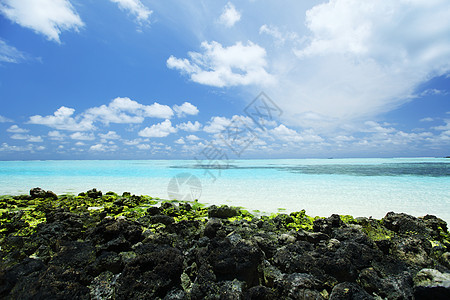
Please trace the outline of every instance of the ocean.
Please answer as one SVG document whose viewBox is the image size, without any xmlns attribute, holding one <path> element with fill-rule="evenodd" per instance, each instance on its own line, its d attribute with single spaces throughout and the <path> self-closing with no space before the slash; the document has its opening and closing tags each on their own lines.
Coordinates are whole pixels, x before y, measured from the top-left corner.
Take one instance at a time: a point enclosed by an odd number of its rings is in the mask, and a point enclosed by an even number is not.
<svg viewBox="0 0 450 300">
<path fill-rule="evenodd" d="M 328 216 L 334 213 L 368 217 L 381 218 L 389 211 L 402 212 L 417 216 L 432 214 L 450 222 L 450 159 L 428 158 L 402 158 L 380 159 L 276 159 L 199 162 L 192 160 L 90 160 L 32 161 L 0 161 L 0 194 L 27 194 L 32 187 L 39 187 L 60 194 L 74 194 L 96 188 L 104 192 L 113 191 L 117 193 L 128 192 L 167 199 L 192 200 L 197 199 L 204 204 L 224 204 L 242 207 L 256 213 L 290 212 L 305 209 L 308 215 Z"/>
</svg>

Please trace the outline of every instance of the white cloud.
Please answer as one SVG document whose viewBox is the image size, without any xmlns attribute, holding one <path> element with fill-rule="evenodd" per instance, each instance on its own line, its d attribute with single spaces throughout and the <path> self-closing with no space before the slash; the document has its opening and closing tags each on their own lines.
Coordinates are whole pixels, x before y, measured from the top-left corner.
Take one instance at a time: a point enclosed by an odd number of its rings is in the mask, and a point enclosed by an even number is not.
<svg viewBox="0 0 450 300">
<path fill-rule="evenodd" d="M 29 132 L 29 130 L 21 128 L 17 125 L 13 125 L 6 130 L 7 132 L 16 133 L 25 133 Z"/>
<path fill-rule="evenodd" d="M 332 138 L 333 141 L 340 142 L 350 142 L 355 140 L 355 137 L 351 136 L 339 135 L 337 136 Z"/>
<path fill-rule="evenodd" d="M 141 150 L 147 150 L 151 149 L 151 146 L 148 144 L 138 144 L 136 147 Z"/>
<path fill-rule="evenodd" d="M 143 142 L 148 141 L 148 139 L 144 139 L 138 138 L 137 139 L 129 140 L 122 140 L 123 144 L 130 146 L 138 145 L 139 144 Z"/>
<path fill-rule="evenodd" d="M 181 123 L 176 126 L 177 128 L 178 129 L 191 132 L 199 131 L 201 129 L 202 125 L 197 121 L 196 120 L 193 124 L 191 121 L 186 122 L 188 123 Z"/>
<path fill-rule="evenodd" d="M 234 125 L 232 126 L 244 126 L 245 123 L 248 127 L 248 125 L 253 123 L 251 119 L 249 117 L 237 115 L 232 116 L 232 118 L 220 117 L 218 116 L 212 117 L 210 121 L 204 126 L 203 131 L 210 133 L 216 134 L 221 132 L 225 130 L 226 128 L 232 124 Z"/>
<path fill-rule="evenodd" d="M 367 121 L 364 123 L 366 126 L 366 128 L 362 128 L 361 131 L 364 132 L 368 132 L 387 133 L 391 133 L 395 131 L 395 128 L 389 127 L 390 128 L 384 127 L 379 123 L 372 121 Z"/>
<path fill-rule="evenodd" d="M 28 55 L 18 50 L 14 47 L 9 45 L 4 41 L 0 38 L 0 62 L 13 63 L 19 63 L 27 60 L 29 57 Z"/>
<path fill-rule="evenodd" d="M 200 140 L 200 138 L 198 136 L 194 135 L 190 135 L 186 136 L 186 139 L 191 142 Z"/>
<path fill-rule="evenodd" d="M 180 138 L 176 140 L 175 143 L 178 144 L 185 144 L 185 142 L 183 138 Z"/>
<path fill-rule="evenodd" d="M 201 84 L 219 87 L 256 84 L 273 83 L 273 77 L 264 69 L 267 65 L 265 49 L 260 46 L 249 41 L 246 46 L 240 42 L 225 48 L 219 43 L 214 41 L 210 43 L 205 41 L 201 45 L 204 51 L 203 53 L 193 52 L 188 53 L 190 60 L 186 59 L 181 59 L 171 56 L 167 61 L 167 66 L 172 69 L 177 69 L 189 75 L 191 80 Z"/>
<path fill-rule="evenodd" d="M 155 102 L 154 104 L 148 106 L 144 106 L 144 112 L 145 110 L 144 116 L 147 117 L 160 118 L 165 119 L 170 118 L 173 116 L 173 112 L 171 108 L 169 106 L 160 104 Z"/>
<path fill-rule="evenodd" d="M 265 24 L 260 27 L 259 32 L 261 34 L 267 34 L 273 37 L 278 45 L 284 45 L 286 41 L 294 41 L 298 40 L 298 35 L 294 32 L 281 32 L 278 27 L 270 25 Z"/>
<path fill-rule="evenodd" d="M 222 131 L 228 126 L 230 125 L 231 121 L 231 120 L 225 117 L 221 117 L 217 116 L 216 117 L 212 117 L 210 121 L 204 126 L 203 130 L 208 133 L 218 133 Z"/>
<path fill-rule="evenodd" d="M 138 133 L 139 136 L 144 137 L 165 137 L 172 133 L 176 132 L 176 128 L 172 127 L 172 124 L 170 120 L 166 119 L 166 120 L 160 123 L 152 125 L 151 127 L 147 127 L 142 130 Z"/>
<path fill-rule="evenodd" d="M 332 0 L 315 6 L 306 13 L 306 25 L 311 33 L 305 46 L 295 50 L 296 59 L 291 48 L 285 48 L 271 55 L 272 63 L 277 69 L 271 73 L 277 77 L 278 87 L 272 90 L 274 99 L 284 112 L 283 118 L 290 124 L 305 125 L 304 113 L 312 113 L 323 117 L 308 125 L 317 127 L 323 124 L 335 128 L 343 124 L 357 120 L 366 119 L 393 109 L 406 102 L 411 100 L 411 96 L 421 84 L 436 76 L 445 75 L 450 69 L 450 10 L 447 0 L 423 1 Z"/>
<path fill-rule="evenodd" d="M 20 146 L 10 145 L 6 143 L 3 143 L 0 148 L 0 151 L 9 152 L 19 152 L 32 151 L 33 149 L 33 145 L 30 144 L 26 146 Z"/>
<path fill-rule="evenodd" d="M 450 119 L 446 119 L 445 121 L 445 125 L 441 125 L 439 126 L 433 127 L 434 130 L 445 131 L 450 130 Z"/>
<path fill-rule="evenodd" d="M 38 143 L 43 142 L 43 140 L 41 136 L 34 136 L 30 135 L 27 140 L 29 142 Z"/>
<path fill-rule="evenodd" d="M 311 130 L 306 130 L 301 133 L 299 133 L 296 131 L 285 126 L 285 125 L 282 124 L 274 128 L 269 131 L 273 136 L 283 141 L 290 142 L 307 142 L 314 143 L 323 142 L 324 140 L 323 138 L 316 134 Z"/>
<path fill-rule="evenodd" d="M 427 89 L 420 93 L 420 94 L 421 97 L 428 96 L 438 95 L 441 96 L 450 94 L 448 92 L 444 90 L 434 89 Z"/>
<path fill-rule="evenodd" d="M 423 118 L 418 121 L 422 122 L 432 122 L 434 119 L 430 117 L 425 117 L 427 118 Z"/>
<path fill-rule="evenodd" d="M 115 145 L 109 146 L 110 145 L 100 144 L 95 144 L 97 145 L 92 145 L 89 150 L 91 151 L 102 152 L 110 152 L 115 151 L 119 148 Z"/>
<path fill-rule="evenodd" d="M 59 35 L 60 35 L 62 31 L 72 30 L 77 31 L 84 26 L 84 24 L 79 16 L 68 0 L 4 0 L 2 5 L 0 3 L 0 12 L 6 17 L 12 21 L 24 27 L 29 28 L 38 33 L 45 35 L 50 40 L 60 43 Z"/>
<path fill-rule="evenodd" d="M 59 141 L 64 139 L 67 136 L 58 131 L 51 131 L 49 132 L 48 133 L 48 137 L 53 140 L 59 140 Z"/>
<path fill-rule="evenodd" d="M 5 123 L 12 122 L 12 120 L 3 116 L 0 115 L 0 123 Z"/>
<path fill-rule="evenodd" d="M 173 116 L 173 111 L 169 106 L 160 104 L 155 102 L 153 105 L 143 105 L 127 97 L 122 98 L 118 97 L 113 100 L 107 105 L 102 105 L 99 107 L 94 107 L 87 110 L 84 115 L 84 118 L 94 121 L 94 120 L 98 120 L 106 124 L 113 123 L 142 123 L 146 117 L 161 118 L 169 118 Z"/>
<path fill-rule="evenodd" d="M 150 20 L 149 19 L 152 13 L 152 10 L 148 9 L 140 0 L 109 0 L 112 2 L 116 3 L 122 11 L 125 11 L 135 16 L 136 18 L 136 22 L 141 25 L 149 24 Z"/>
<path fill-rule="evenodd" d="M 78 142 L 76 142 L 75 145 L 78 146 L 83 146 L 86 144 L 80 141 Z"/>
<path fill-rule="evenodd" d="M 235 6 L 230 2 L 228 2 L 225 6 L 221 15 L 219 19 L 219 22 L 223 24 L 227 27 L 231 27 L 235 25 L 235 23 L 239 21 L 241 17 L 241 16 L 240 12 L 236 10 Z"/>
<path fill-rule="evenodd" d="M 120 139 L 120 136 L 114 131 L 109 131 L 108 133 L 104 134 L 99 134 L 99 137 L 106 140 L 116 139 Z"/>
<path fill-rule="evenodd" d="M 28 142 L 36 143 L 37 142 L 43 142 L 43 139 L 39 136 L 27 135 L 19 133 L 18 133 L 11 135 L 11 139 L 21 140 L 25 140 Z"/>
<path fill-rule="evenodd" d="M 95 136 L 91 133 L 80 132 L 76 132 L 72 134 L 71 133 L 70 137 L 75 140 L 77 140 L 90 141 L 95 139 Z"/>
<path fill-rule="evenodd" d="M 174 110 L 178 117 L 183 117 L 186 115 L 197 115 L 199 111 L 197 107 L 192 104 L 188 102 L 184 102 L 181 106 L 175 105 L 173 106 L 173 110 Z"/>
<path fill-rule="evenodd" d="M 83 131 L 92 130 L 95 128 L 92 123 L 94 121 L 83 118 L 82 120 L 80 117 L 74 118 L 72 116 L 75 111 L 73 108 L 69 108 L 62 106 L 52 115 L 43 117 L 39 115 L 31 116 L 28 122 L 30 124 L 34 124 L 45 125 L 59 130 L 78 131 Z"/>
</svg>

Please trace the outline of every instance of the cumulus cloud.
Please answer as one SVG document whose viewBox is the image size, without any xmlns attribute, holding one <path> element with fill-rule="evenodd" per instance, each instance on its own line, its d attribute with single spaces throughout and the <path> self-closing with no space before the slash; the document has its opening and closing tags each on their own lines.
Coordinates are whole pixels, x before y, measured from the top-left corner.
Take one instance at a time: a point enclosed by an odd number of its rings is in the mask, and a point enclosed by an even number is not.
<svg viewBox="0 0 450 300">
<path fill-rule="evenodd" d="M 232 124 L 238 126 L 236 125 L 252 124 L 252 120 L 249 117 L 237 115 L 235 115 L 230 118 L 222 117 L 218 116 L 212 117 L 208 123 L 204 126 L 203 131 L 209 133 L 215 134 L 219 133 L 223 131 L 229 126 Z"/>
<path fill-rule="evenodd" d="M 324 139 L 318 135 L 316 134 L 311 130 L 306 130 L 301 133 L 299 133 L 296 131 L 285 126 L 285 125 L 282 124 L 270 130 L 270 133 L 275 137 L 281 140 L 288 142 L 295 142 L 293 143 L 302 142 L 310 142 L 315 143 L 324 141 Z"/>
<path fill-rule="evenodd" d="M 197 141 L 201 139 L 197 136 L 195 135 L 188 135 L 187 137 L 186 135 L 186 140 L 190 141 L 191 142 Z"/>
<path fill-rule="evenodd" d="M 22 133 L 16 133 L 11 136 L 11 139 L 22 140 L 26 140 L 27 142 L 38 143 L 43 142 L 43 140 L 41 136 L 37 136 L 21 134 Z"/>
<path fill-rule="evenodd" d="M 192 104 L 188 102 L 184 102 L 181 106 L 175 105 L 173 106 L 173 110 L 174 110 L 178 117 L 183 117 L 186 115 L 197 115 L 199 111 L 197 107 Z"/>
<path fill-rule="evenodd" d="M 285 49 L 274 54 L 273 58 L 277 67 L 275 74 L 280 85 L 271 91 L 277 103 L 284 111 L 284 118 L 290 124 L 305 126 L 326 126 L 335 128 L 341 124 L 364 118 L 366 119 L 393 109 L 410 100 L 418 86 L 432 77 L 447 74 L 450 69 L 450 11 L 446 0 L 427 1 L 382 1 L 332 0 L 315 6 L 306 12 L 306 25 L 310 32 L 304 47 L 297 47 L 292 56 L 292 49 Z M 320 117 L 309 123 L 304 114 L 314 114 Z"/>
<path fill-rule="evenodd" d="M 23 52 L 22 52 L 18 50 L 14 47 L 10 45 L 9 45 L 4 41 L 0 38 L 0 62 L 13 63 L 20 63 L 29 59 L 29 56 Z"/>
<path fill-rule="evenodd" d="M 241 18 L 241 14 L 240 12 L 236 10 L 235 6 L 230 2 L 228 2 L 223 9 L 223 11 L 219 19 L 219 22 L 223 24 L 227 27 L 231 27 L 235 25 L 240 19 Z"/>
<path fill-rule="evenodd" d="M 185 144 L 185 142 L 183 138 L 180 138 L 176 140 L 175 141 L 176 144 L 182 144 L 180 145 Z"/>
<path fill-rule="evenodd" d="M 197 121 L 196 120 L 193 124 L 191 121 L 189 121 L 185 123 L 181 123 L 176 126 L 176 128 L 184 131 L 193 132 L 198 131 L 201 129 L 202 125 Z"/>
<path fill-rule="evenodd" d="M 95 137 L 91 132 L 90 134 L 83 132 L 76 132 L 70 135 L 71 139 L 77 140 L 90 141 L 94 140 L 95 138 Z"/>
<path fill-rule="evenodd" d="M 103 139 L 108 140 L 120 139 L 120 136 L 114 131 L 109 131 L 108 133 L 104 134 L 99 134 L 99 137 Z"/>
<path fill-rule="evenodd" d="M 5 123 L 12 122 L 12 120 L 3 116 L 0 115 L 0 123 Z"/>
<path fill-rule="evenodd" d="M 160 104 L 155 102 L 153 105 L 143 105 L 127 97 L 119 97 L 114 99 L 107 105 L 102 105 L 99 107 L 94 107 L 87 110 L 84 115 L 85 119 L 98 120 L 106 124 L 113 123 L 142 123 L 145 117 L 162 118 L 169 118 L 173 116 L 173 111 L 169 106 Z"/>
<path fill-rule="evenodd" d="M 38 33 L 45 35 L 47 39 L 60 43 L 60 35 L 62 31 L 72 30 L 77 31 L 85 25 L 71 4 L 68 0 L 4 0 L 2 4 L 0 4 L 0 11 L 5 17 L 22 26 L 33 30 Z"/>
<path fill-rule="evenodd" d="M 434 119 L 430 117 L 425 117 L 427 118 L 423 118 L 418 121 L 422 122 L 432 122 Z"/>
<path fill-rule="evenodd" d="M 214 116 L 216 117 L 212 117 L 210 121 L 204 126 L 203 131 L 207 132 L 208 133 L 218 133 L 224 130 L 225 130 L 226 127 L 230 125 L 231 121 L 231 120 L 225 117 L 224 117 Z"/>
<path fill-rule="evenodd" d="M 51 131 L 49 132 L 48 133 L 48 137 L 53 140 L 59 140 L 59 141 L 64 139 L 67 136 L 58 131 Z"/>
<path fill-rule="evenodd" d="M 10 145 L 7 143 L 2 143 L 1 148 L 0 146 L 0 151 L 9 152 L 18 152 L 33 151 L 33 145 L 29 144 L 30 145 L 22 146 Z"/>
<path fill-rule="evenodd" d="M 173 127 L 171 121 L 167 119 L 166 120 L 160 123 L 152 125 L 151 127 L 147 127 L 142 130 L 138 133 L 139 136 L 144 137 L 149 137 L 147 138 L 154 137 L 165 137 L 172 133 L 176 132 L 176 128 Z"/>
<path fill-rule="evenodd" d="M 109 0 L 112 2 L 118 4 L 118 5 L 121 10 L 133 15 L 134 15 L 138 24 L 143 25 L 147 24 L 150 22 L 149 18 L 153 12 L 149 9 L 139 0 Z"/>
<path fill-rule="evenodd" d="M 119 148 L 115 145 L 110 145 L 100 144 L 101 143 L 93 145 L 89 148 L 90 151 L 97 152 L 110 152 L 115 151 Z"/>
<path fill-rule="evenodd" d="M 200 45 L 204 53 L 192 52 L 188 53 L 189 59 L 181 59 L 171 56 L 167 61 L 167 66 L 172 69 L 177 69 L 189 75 L 191 80 L 198 83 L 218 87 L 271 83 L 273 78 L 265 69 L 267 65 L 265 49 L 260 46 L 249 41 L 245 44 L 240 42 L 228 47 L 223 47 L 220 43 L 213 41 L 210 43 L 205 41 Z"/>
<path fill-rule="evenodd" d="M 75 109 L 62 106 L 52 115 L 47 116 L 43 116 L 39 115 L 31 116 L 28 122 L 30 124 L 34 124 L 45 125 L 59 130 L 78 131 L 85 131 L 94 129 L 93 120 L 89 120 L 78 116 L 77 118 L 72 117 L 75 111 Z"/>
<path fill-rule="evenodd" d="M 138 144 L 136 147 L 140 150 L 147 150 L 151 149 L 151 146 L 148 144 Z"/>
<path fill-rule="evenodd" d="M 275 41 L 279 46 L 283 45 L 288 41 L 294 41 L 298 40 L 298 35 L 294 32 L 283 32 L 276 26 L 264 24 L 260 27 L 259 32 L 261 34 L 266 34 L 273 37 Z"/>
<path fill-rule="evenodd" d="M 12 133 L 25 133 L 29 132 L 29 130 L 21 128 L 17 125 L 13 125 L 9 127 L 6 131 Z"/>
</svg>

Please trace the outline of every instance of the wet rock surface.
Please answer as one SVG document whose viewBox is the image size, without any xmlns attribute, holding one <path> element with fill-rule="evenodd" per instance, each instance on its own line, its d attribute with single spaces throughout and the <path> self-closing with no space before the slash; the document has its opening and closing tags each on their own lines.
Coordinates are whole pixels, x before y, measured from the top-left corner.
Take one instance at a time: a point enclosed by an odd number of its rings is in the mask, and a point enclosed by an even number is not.
<svg viewBox="0 0 450 300">
<path fill-rule="evenodd" d="M 94 189 L 76 196 L 65 195 L 57 196 L 50 192 L 37 188 L 30 191 L 30 195 L 9 197 L 1 196 L 0 232 L 0 298 L 5 299 L 435 299 L 450 299 L 450 240 L 446 222 L 434 216 L 415 217 L 404 214 L 389 213 L 381 220 L 334 215 L 327 218 L 311 218 L 302 211 L 289 214 L 255 217 L 244 210 L 226 206 L 205 207 L 198 203 L 174 203 L 128 193 L 120 195 L 110 192 L 105 194 Z"/>
</svg>

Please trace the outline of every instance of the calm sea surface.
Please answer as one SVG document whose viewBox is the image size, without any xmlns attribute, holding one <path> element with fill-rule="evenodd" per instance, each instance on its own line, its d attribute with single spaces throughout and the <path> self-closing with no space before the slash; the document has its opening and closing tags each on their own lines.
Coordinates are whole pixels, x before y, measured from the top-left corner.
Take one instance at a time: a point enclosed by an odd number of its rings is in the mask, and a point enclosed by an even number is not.
<svg viewBox="0 0 450 300">
<path fill-rule="evenodd" d="M 138 161 L 126 160 L 92 161 L 0 161 L 0 194 L 22 194 L 37 186 L 60 194 L 65 193 L 75 194 L 95 187 L 105 192 L 110 190 L 119 193 L 126 191 L 136 194 L 144 194 L 164 199 L 173 198 L 198 198 L 200 202 L 211 204 L 228 204 L 268 213 L 280 211 L 290 212 L 305 209 L 309 215 L 328 216 L 333 213 L 382 218 L 388 211 L 403 212 L 418 216 L 434 214 L 450 222 L 450 159 L 424 158 L 398 158 L 396 159 L 310 159 L 238 160 L 199 165 L 193 160 L 146 160 Z"/>
</svg>

